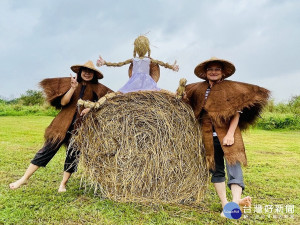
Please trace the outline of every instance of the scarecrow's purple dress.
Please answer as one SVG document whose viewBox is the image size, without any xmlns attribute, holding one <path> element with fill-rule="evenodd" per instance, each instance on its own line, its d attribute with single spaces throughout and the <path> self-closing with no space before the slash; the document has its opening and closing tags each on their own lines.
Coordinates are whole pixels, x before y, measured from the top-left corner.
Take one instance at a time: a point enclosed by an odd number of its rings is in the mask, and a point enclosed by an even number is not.
<svg viewBox="0 0 300 225">
<path fill-rule="evenodd" d="M 157 83 L 153 80 L 149 73 L 150 69 L 150 58 L 142 58 L 144 59 L 137 58 L 133 58 L 133 64 L 132 75 L 128 82 L 122 87 L 119 91 L 123 93 L 133 92 L 140 91 L 155 90 L 159 90 L 161 89 L 157 87 Z"/>
</svg>

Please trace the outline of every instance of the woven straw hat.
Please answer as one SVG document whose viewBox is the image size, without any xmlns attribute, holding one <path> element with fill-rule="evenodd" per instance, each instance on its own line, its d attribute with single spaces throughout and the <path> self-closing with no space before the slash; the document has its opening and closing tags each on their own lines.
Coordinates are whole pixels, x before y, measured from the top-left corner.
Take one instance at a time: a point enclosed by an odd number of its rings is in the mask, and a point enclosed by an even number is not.
<svg viewBox="0 0 300 225">
<path fill-rule="evenodd" d="M 98 70 L 95 67 L 92 61 L 89 61 L 87 62 L 83 65 L 75 65 L 71 66 L 71 70 L 76 73 L 78 73 L 80 69 L 80 68 L 84 67 L 85 68 L 91 69 L 91 70 L 95 71 L 95 75 L 96 75 L 98 79 L 102 79 L 103 78 L 103 74 Z"/>
<path fill-rule="evenodd" d="M 195 75 L 202 79 L 206 80 L 206 69 L 208 64 L 212 62 L 218 62 L 222 64 L 223 66 L 222 70 L 224 73 L 224 78 L 226 78 L 230 76 L 235 73 L 235 68 L 234 64 L 229 61 L 223 59 L 215 58 L 217 57 L 213 57 L 197 65 L 194 71 Z"/>
</svg>

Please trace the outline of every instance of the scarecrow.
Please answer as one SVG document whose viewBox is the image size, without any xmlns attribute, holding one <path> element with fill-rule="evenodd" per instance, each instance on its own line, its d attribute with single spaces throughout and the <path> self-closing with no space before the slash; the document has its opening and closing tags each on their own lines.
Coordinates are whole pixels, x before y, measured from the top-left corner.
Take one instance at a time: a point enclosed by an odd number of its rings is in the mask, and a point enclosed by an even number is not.
<svg viewBox="0 0 300 225">
<path fill-rule="evenodd" d="M 36 154 L 25 173 L 20 179 L 15 182 L 10 184 L 10 189 L 16 189 L 27 182 L 36 170 L 40 167 L 45 167 L 54 156 L 63 144 L 68 145 L 72 131 L 76 129 L 80 126 L 82 116 L 88 113 L 90 109 L 85 109 L 82 107 L 77 107 L 77 102 L 80 98 L 85 100 L 96 101 L 107 93 L 111 91 L 109 88 L 99 83 L 98 80 L 103 78 L 103 74 L 93 66 L 92 61 L 89 61 L 83 65 L 75 65 L 71 67 L 71 70 L 76 73 L 75 79 L 71 74 L 71 78 L 52 78 L 41 80 L 40 85 L 44 90 L 48 102 L 53 106 L 61 110 L 46 129 L 44 137 L 45 137 L 45 141 L 44 145 Z M 77 163 L 77 155 L 70 150 L 67 151 L 64 169 L 64 174 L 58 191 L 62 192 L 66 191 L 66 184 L 72 173 L 76 171 Z"/>
<path fill-rule="evenodd" d="M 266 104 L 269 96 L 269 91 L 261 87 L 255 85 L 227 80 L 224 79 L 235 73 L 235 66 L 229 61 L 214 57 L 197 65 L 194 71 L 195 75 L 206 81 L 190 84 L 186 86 L 186 97 L 194 111 L 195 116 L 200 122 L 202 129 L 203 141 L 206 152 L 206 158 L 208 166 L 212 174 L 211 180 L 214 184 L 217 193 L 220 198 L 223 208 L 227 203 L 226 194 L 224 162 L 225 157 L 228 180 L 228 185 L 231 190 L 233 197 L 233 201 L 242 206 L 251 206 L 251 198 L 248 196 L 242 199 L 241 196 L 244 185 L 241 164 L 247 166 L 247 161 L 241 131 L 246 129 L 249 125 L 253 124 Z"/>
<path fill-rule="evenodd" d="M 123 94 L 131 92 L 146 91 L 160 91 L 168 94 L 175 95 L 172 92 L 158 88 L 157 83 L 160 77 L 160 70 L 159 65 L 177 72 L 179 68 L 175 61 L 173 65 L 168 64 L 161 61 L 150 58 L 151 49 L 150 48 L 150 44 L 148 38 L 144 36 L 138 36 L 134 42 L 134 46 L 133 59 L 129 59 L 123 62 L 115 63 L 107 62 L 100 56 L 96 64 L 99 67 L 104 65 L 109 66 L 119 67 L 130 63 L 128 74 L 129 72 L 129 78 L 130 78 L 126 84 L 117 92 L 110 93 L 106 95 L 100 99 L 96 102 L 85 101 L 81 99 L 78 101 L 78 105 L 83 106 L 87 108 L 99 108 L 105 101 L 123 93 Z M 186 80 L 184 78 L 179 81 L 179 86 L 185 87 Z M 178 99 L 182 99 L 182 92 L 178 91 L 176 97 Z M 148 56 L 145 55 L 148 53 Z"/>
<path fill-rule="evenodd" d="M 116 63 L 112 63 L 104 61 L 100 56 L 97 62 L 96 66 L 102 66 L 102 65 L 119 67 L 130 63 L 129 74 L 130 79 L 118 92 L 125 93 L 138 91 L 153 90 L 161 90 L 157 87 L 157 83 L 159 79 L 159 65 L 173 70 L 178 72 L 179 68 L 177 64 L 176 66 L 176 62 L 172 65 L 150 58 L 150 52 L 151 54 L 150 45 L 148 38 L 144 36 L 140 36 L 134 40 L 134 46 L 133 59 L 129 59 L 123 62 Z M 145 55 L 148 53 L 148 56 Z M 138 57 L 135 56 L 138 55 Z"/>
<path fill-rule="evenodd" d="M 95 191 L 99 190 L 104 197 L 117 201 L 144 202 L 158 202 L 171 203 L 200 202 L 207 188 L 208 174 L 204 153 L 201 143 L 201 133 L 199 125 L 190 106 L 181 101 L 187 79 L 180 79 L 177 95 L 168 91 L 159 89 L 156 83 L 159 78 L 159 65 L 178 71 L 178 67 L 175 63 L 171 65 L 150 58 L 149 40 L 143 36 L 139 36 L 134 43 L 134 58 L 120 63 L 108 63 L 101 58 L 97 61 L 97 65 L 120 66 L 131 63 L 129 70 L 129 81 L 118 91 L 122 93 L 110 93 L 95 102 L 79 100 L 78 104 L 92 109 L 91 113 L 85 117 L 83 125 L 78 129 L 71 142 L 74 149 L 81 149 L 80 161 L 83 172 L 83 180 L 95 187 Z M 144 56 L 148 53 L 148 57 Z"/>
</svg>

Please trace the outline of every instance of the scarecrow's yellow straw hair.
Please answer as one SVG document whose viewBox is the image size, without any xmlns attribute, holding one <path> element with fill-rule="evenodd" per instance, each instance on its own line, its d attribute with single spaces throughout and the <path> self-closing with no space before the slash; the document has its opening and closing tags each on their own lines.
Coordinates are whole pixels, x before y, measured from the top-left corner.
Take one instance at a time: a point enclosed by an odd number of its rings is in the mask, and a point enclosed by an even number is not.
<svg viewBox="0 0 300 225">
<path fill-rule="evenodd" d="M 148 51 L 148 57 L 150 57 L 151 50 L 150 49 L 150 43 L 147 37 L 143 36 L 139 36 L 139 37 L 135 39 L 134 44 L 134 50 L 133 55 L 135 58 L 137 53 L 139 57 L 144 57 Z"/>
</svg>

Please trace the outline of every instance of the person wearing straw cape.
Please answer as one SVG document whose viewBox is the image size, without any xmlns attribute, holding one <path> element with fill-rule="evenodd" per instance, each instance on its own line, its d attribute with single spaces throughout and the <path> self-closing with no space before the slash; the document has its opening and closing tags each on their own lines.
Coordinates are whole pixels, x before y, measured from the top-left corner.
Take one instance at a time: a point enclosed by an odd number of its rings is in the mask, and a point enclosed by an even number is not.
<svg viewBox="0 0 300 225">
<path fill-rule="evenodd" d="M 186 86 L 186 97 L 194 111 L 195 116 L 200 122 L 202 129 L 203 141 L 206 152 L 206 160 L 209 168 L 212 175 L 211 180 L 220 199 L 223 208 L 228 202 L 226 196 L 225 173 L 224 157 L 226 165 L 228 181 L 228 186 L 231 190 L 232 194 L 232 201 L 242 206 L 251 206 L 251 197 L 242 198 L 242 192 L 245 188 L 241 165 L 247 166 L 247 161 L 241 131 L 253 124 L 266 104 L 269 96 L 269 91 L 261 87 L 246 83 L 224 80 L 236 72 L 234 64 L 226 60 L 213 57 L 197 65 L 194 71 L 195 75 L 206 81 L 190 84 Z M 222 211 L 221 216 L 225 216 Z"/>
<path fill-rule="evenodd" d="M 45 167 L 54 156 L 63 144 L 68 145 L 73 130 L 74 130 L 80 126 L 81 118 L 91 110 L 88 108 L 84 109 L 83 107 L 79 108 L 77 106 L 77 102 L 80 98 L 91 101 L 97 101 L 97 100 L 112 90 L 97 81 L 103 78 L 103 74 L 94 67 L 93 61 L 89 61 L 83 65 L 75 65 L 71 67 L 71 70 L 76 73 L 75 77 L 71 75 L 71 77 L 43 79 L 40 84 L 46 94 L 47 100 L 51 105 L 61 110 L 46 129 L 45 134 L 45 142 L 43 147 L 38 151 L 24 174 L 20 179 L 9 185 L 10 189 L 17 189 L 22 185 L 27 183 L 30 177 L 41 167 Z M 77 155 L 73 153 L 71 148 L 67 151 L 64 168 L 63 178 L 59 187 L 58 192 L 66 192 L 66 184 L 72 173 L 76 171 L 77 167 Z"/>
<path fill-rule="evenodd" d="M 129 81 L 118 91 L 124 93 L 139 91 L 160 90 L 157 86 L 157 82 L 159 78 L 159 65 L 177 72 L 179 69 L 178 65 L 176 65 L 176 62 L 172 65 L 150 58 L 150 52 L 151 54 L 150 45 L 148 38 L 144 36 L 140 36 L 135 39 L 134 44 L 134 48 L 133 59 L 129 59 L 123 62 L 116 63 L 112 63 L 104 61 L 100 55 L 99 60 L 98 58 L 96 65 L 100 67 L 102 65 L 119 67 L 127 64 L 131 64 L 130 71 L 131 71 L 129 75 L 130 77 Z M 158 70 L 158 72 L 155 73 L 151 70 Z M 148 56 L 145 55 L 148 53 Z M 138 55 L 138 57 L 135 56 Z"/>
</svg>

